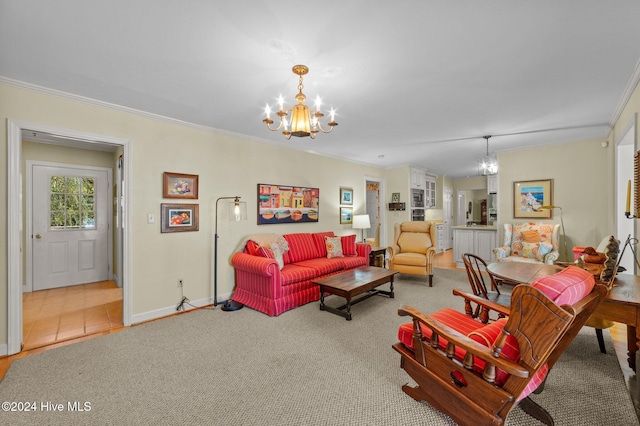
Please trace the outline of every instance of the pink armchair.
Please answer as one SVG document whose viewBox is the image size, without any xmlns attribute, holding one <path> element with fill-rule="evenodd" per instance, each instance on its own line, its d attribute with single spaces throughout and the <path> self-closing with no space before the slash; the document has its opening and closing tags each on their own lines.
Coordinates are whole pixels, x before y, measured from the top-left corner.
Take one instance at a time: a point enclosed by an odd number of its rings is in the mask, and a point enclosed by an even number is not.
<svg viewBox="0 0 640 426">
<path fill-rule="evenodd" d="M 520 262 L 552 264 L 558 259 L 559 255 L 558 249 L 559 241 L 558 237 L 560 224 L 536 222 L 524 222 L 526 223 L 504 224 L 504 239 L 503 246 L 493 249 L 497 262 Z"/>
</svg>

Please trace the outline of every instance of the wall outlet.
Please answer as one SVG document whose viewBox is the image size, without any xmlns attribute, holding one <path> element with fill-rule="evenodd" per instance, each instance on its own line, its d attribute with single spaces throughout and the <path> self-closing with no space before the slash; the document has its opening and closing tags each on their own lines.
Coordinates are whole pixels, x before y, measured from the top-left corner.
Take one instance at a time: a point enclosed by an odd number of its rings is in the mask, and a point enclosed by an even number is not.
<svg viewBox="0 0 640 426">
<path fill-rule="evenodd" d="M 179 288 L 182 288 L 183 286 L 183 279 L 178 279 L 177 284 Z"/>
</svg>

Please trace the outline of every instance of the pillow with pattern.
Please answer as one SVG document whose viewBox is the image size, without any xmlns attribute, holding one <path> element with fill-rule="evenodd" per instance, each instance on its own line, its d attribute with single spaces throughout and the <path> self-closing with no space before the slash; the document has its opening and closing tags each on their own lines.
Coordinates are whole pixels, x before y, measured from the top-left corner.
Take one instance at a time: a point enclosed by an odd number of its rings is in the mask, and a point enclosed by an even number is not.
<svg viewBox="0 0 640 426">
<path fill-rule="evenodd" d="M 537 259 L 537 255 L 540 243 L 531 243 L 523 242 L 522 245 L 523 246 L 522 251 L 522 257 L 534 259 Z"/>
<path fill-rule="evenodd" d="M 341 239 L 340 237 L 325 237 L 325 241 L 327 252 L 327 258 L 344 257 L 343 254 Z"/>
<path fill-rule="evenodd" d="M 541 242 L 537 250 L 536 257 L 538 261 L 544 262 L 544 258 L 547 254 L 551 252 L 553 248 L 552 244 L 548 242 Z"/>
</svg>

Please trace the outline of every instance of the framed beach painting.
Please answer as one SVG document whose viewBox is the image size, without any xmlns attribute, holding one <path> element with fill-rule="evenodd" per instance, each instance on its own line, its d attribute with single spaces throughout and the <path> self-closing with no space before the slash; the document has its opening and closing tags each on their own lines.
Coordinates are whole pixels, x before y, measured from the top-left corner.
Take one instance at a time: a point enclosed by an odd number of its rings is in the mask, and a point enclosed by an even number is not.
<svg viewBox="0 0 640 426">
<path fill-rule="evenodd" d="M 514 218 L 525 218 L 548 219 L 552 219 L 552 209 L 542 209 L 539 207 L 553 205 L 553 179 L 542 180 L 520 181 L 514 182 L 514 192 L 513 196 L 514 206 Z"/>
<path fill-rule="evenodd" d="M 353 220 L 353 208 L 351 207 L 340 207 L 340 224 L 352 224 Z"/>
<path fill-rule="evenodd" d="M 353 189 L 351 188 L 344 187 L 340 187 L 340 204 L 345 205 L 352 205 L 353 203 Z"/>
<path fill-rule="evenodd" d="M 167 204 L 163 203 L 161 206 L 161 233 L 194 231 L 198 231 L 199 227 L 199 205 L 195 204 Z"/>
<path fill-rule="evenodd" d="M 168 172 L 164 172 L 163 177 L 163 198 L 198 199 L 198 175 L 184 174 Z"/>
</svg>

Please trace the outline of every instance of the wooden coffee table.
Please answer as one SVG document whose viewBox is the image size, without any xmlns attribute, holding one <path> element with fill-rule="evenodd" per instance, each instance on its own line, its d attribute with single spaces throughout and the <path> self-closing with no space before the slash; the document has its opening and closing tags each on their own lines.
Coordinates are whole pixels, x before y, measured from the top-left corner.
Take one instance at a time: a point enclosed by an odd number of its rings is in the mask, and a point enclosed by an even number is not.
<svg viewBox="0 0 640 426">
<path fill-rule="evenodd" d="M 368 266 L 339 273 L 328 277 L 312 281 L 320 287 L 320 310 L 324 310 L 342 316 L 348 320 L 352 319 L 351 311 L 351 306 L 377 294 L 385 295 L 394 299 L 393 287 L 394 275 L 399 272 L 377 267 Z M 336 308 L 325 305 L 324 298 L 325 293 L 332 294 L 346 298 L 347 303 Z M 390 291 L 379 290 L 375 288 L 388 282 L 390 283 Z M 354 300 L 351 298 L 366 293 L 362 296 Z"/>
</svg>

